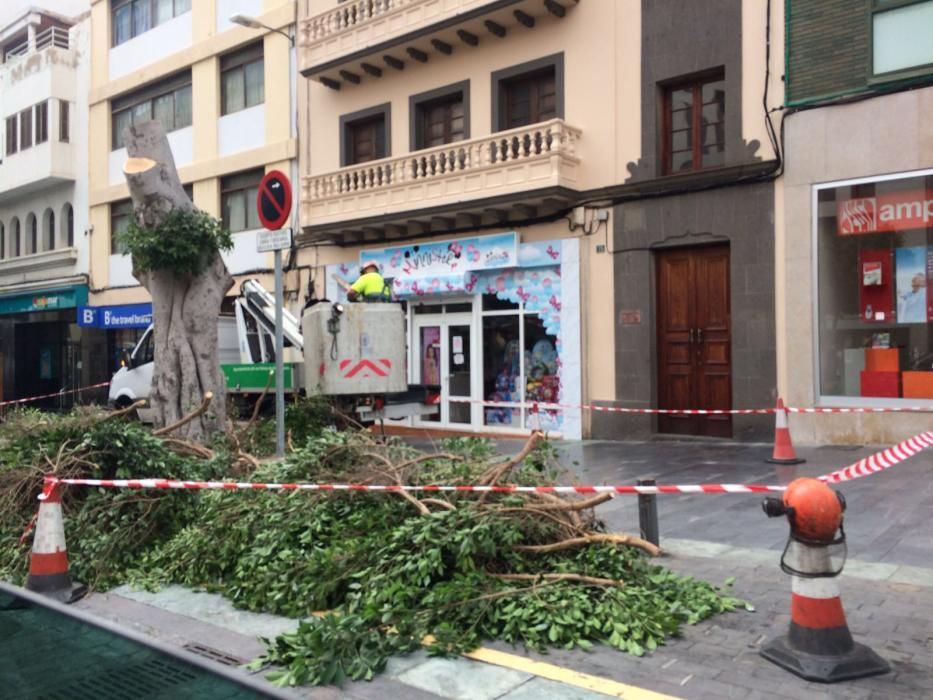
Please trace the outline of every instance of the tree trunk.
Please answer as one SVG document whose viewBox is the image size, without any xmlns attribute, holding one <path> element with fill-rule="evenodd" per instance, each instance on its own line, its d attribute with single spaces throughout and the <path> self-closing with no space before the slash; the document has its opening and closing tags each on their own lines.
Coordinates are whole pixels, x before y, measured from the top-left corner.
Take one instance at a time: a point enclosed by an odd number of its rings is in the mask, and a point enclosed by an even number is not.
<svg viewBox="0 0 933 700">
<path fill-rule="evenodd" d="M 213 392 L 213 399 L 207 411 L 180 429 L 182 437 L 199 441 L 225 428 L 225 382 L 219 363 L 217 326 L 222 300 L 234 282 L 218 252 L 205 269 L 197 275 L 177 274 L 171 270 L 141 271 L 133 260 L 134 275 L 150 293 L 153 305 L 154 345 L 155 360 L 150 399 L 156 428 L 170 425 L 198 408 L 207 392 Z M 139 226 L 150 228 L 159 226 L 173 209 L 195 210 L 194 206 L 182 187 L 167 138 L 160 122 L 150 121 L 128 127 L 122 134 L 129 157 L 124 166 L 124 173 L 133 202 L 136 221 Z"/>
</svg>

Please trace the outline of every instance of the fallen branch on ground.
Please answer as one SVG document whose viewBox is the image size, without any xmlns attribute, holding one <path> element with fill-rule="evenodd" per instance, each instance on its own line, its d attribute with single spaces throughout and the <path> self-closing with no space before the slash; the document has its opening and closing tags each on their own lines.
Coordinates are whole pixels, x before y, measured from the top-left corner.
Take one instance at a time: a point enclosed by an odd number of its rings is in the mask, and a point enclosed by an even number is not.
<svg viewBox="0 0 933 700">
<path fill-rule="evenodd" d="M 620 580 L 589 576 L 571 573 L 508 574 L 503 574 L 489 573 L 489 575 L 500 580 L 511 581 L 539 581 L 560 582 L 562 581 L 580 583 L 588 585 L 601 586 L 623 587 L 626 584 Z"/>
<path fill-rule="evenodd" d="M 533 554 L 545 554 L 597 544 L 602 544 L 606 543 L 631 546 L 641 549 L 652 556 L 658 556 L 661 552 L 660 548 L 648 541 L 634 536 L 623 534 L 593 534 L 585 537 L 573 538 L 554 543 L 538 545 L 518 545 L 514 546 L 515 551 Z"/>
</svg>

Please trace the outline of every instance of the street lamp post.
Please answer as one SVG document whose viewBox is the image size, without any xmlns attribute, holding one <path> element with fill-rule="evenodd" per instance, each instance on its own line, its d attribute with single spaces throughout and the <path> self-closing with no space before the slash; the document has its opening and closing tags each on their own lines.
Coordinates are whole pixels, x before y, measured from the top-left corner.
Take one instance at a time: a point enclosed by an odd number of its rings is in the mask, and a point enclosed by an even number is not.
<svg viewBox="0 0 933 700">
<path fill-rule="evenodd" d="M 241 14 L 235 14 L 229 17 L 230 22 L 247 28 L 258 29 L 265 29 L 281 35 L 287 38 L 291 47 L 295 47 L 295 40 L 293 36 L 279 29 L 276 29 L 261 22 L 252 16 Z"/>
</svg>

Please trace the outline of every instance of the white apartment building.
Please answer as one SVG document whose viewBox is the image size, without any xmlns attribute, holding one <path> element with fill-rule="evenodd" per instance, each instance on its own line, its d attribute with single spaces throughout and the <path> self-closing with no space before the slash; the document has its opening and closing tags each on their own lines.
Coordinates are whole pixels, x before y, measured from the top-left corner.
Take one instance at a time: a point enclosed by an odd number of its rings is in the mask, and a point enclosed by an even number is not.
<svg viewBox="0 0 933 700">
<path fill-rule="evenodd" d="M 87 118 L 90 77 L 90 0 L 4 1 L 0 14 L 0 113 L 0 321 L 0 399 L 10 399 L 56 392 L 80 385 L 85 360 L 82 356 L 82 330 L 76 324 L 76 308 L 87 303 L 89 287 Z M 50 408 L 69 404 L 72 396 L 39 404 Z"/>
</svg>

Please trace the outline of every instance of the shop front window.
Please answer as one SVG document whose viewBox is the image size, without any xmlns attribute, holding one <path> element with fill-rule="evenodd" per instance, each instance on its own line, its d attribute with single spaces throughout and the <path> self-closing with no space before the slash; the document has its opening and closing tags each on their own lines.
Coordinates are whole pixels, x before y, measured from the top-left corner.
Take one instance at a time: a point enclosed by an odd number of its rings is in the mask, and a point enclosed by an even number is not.
<svg viewBox="0 0 933 700">
<path fill-rule="evenodd" d="M 878 397 L 892 399 L 933 399 L 933 243 L 933 173 L 922 176 L 819 188 L 817 195 L 819 370 L 819 393 L 826 397 Z"/>
<path fill-rule="evenodd" d="M 483 316 L 483 338 L 484 360 L 483 384 L 485 401 L 494 404 L 516 404 L 513 406 L 488 405 L 484 410 L 484 424 L 520 428 L 522 424 L 522 413 L 520 404 L 523 400 L 522 385 L 522 350 L 520 317 L 517 311 L 513 314 L 503 315 Z"/>
<path fill-rule="evenodd" d="M 542 415 L 534 416 L 535 403 L 556 403 L 559 398 L 559 365 L 555 338 L 547 334 L 542 319 L 519 304 L 500 299 L 496 295 L 486 294 L 483 298 L 483 347 L 484 351 L 483 388 L 485 402 L 484 425 L 534 429 L 541 427 L 543 414 L 548 413 L 553 422 L 557 418 L 554 410 L 538 409 Z"/>
<path fill-rule="evenodd" d="M 535 404 L 556 403 L 559 399 L 558 357 L 554 339 L 546 334 L 542 320 L 536 315 L 525 314 L 524 320 L 525 378 L 526 395 L 525 400 L 535 408 Z M 526 427 L 536 429 L 542 426 L 545 415 L 549 416 L 549 424 L 556 420 L 556 411 L 539 408 L 540 416 L 531 415 L 526 418 Z"/>
</svg>

